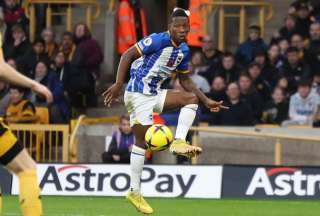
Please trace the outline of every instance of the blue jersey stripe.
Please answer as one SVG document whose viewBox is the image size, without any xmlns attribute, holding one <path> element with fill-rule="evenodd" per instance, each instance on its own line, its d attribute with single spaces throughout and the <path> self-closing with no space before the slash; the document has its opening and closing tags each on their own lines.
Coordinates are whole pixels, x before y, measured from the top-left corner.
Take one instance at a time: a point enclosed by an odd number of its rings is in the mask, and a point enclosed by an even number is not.
<svg viewBox="0 0 320 216">
<path fill-rule="evenodd" d="M 173 46 L 170 36 L 168 32 L 164 32 L 162 33 L 149 35 L 148 37 L 143 39 L 137 43 L 143 55 L 143 57 L 135 61 L 132 65 L 130 71 L 131 78 L 129 82 L 127 87 L 127 91 L 136 92 L 148 95 L 157 95 L 161 83 L 170 76 L 170 72 L 173 72 L 178 69 L 181 70 L 186 68 L 189 61 L 189 49 L 186 43 L 182 43 L 177 47 Z"/>
</svg>

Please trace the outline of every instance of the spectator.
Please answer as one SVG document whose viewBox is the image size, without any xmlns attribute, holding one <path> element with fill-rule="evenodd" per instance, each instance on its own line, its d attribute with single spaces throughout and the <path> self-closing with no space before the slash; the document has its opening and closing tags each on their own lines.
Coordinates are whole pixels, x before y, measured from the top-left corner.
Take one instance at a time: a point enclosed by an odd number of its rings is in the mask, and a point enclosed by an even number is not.
<svg viewBox="0 0 320 216">
<path fill-rule="evenodd" d="M 316 74 L 316 73 L 320 72 L 320 29 L 320 25 L 319 23 L 315 23 L 310 26 L 310 37 L 311 35 L 310 45 L 306 52 L 306 54 L 305 58 L 307 62 L 310 66 L 312 74 Z"/>
<path fill-rule="evenodd" d="M 13 42 L 7 43 L 4 44 L 4 50 L 5 58 L 7 59 L 11 58 L 15 60 L 17 63 L 19 69 L 21 63 L 22 65 L 24 61 L 28 56 L 32 49 L 31 45 L 27 39 L 26 35 L 22 27 L 18 25 L 16 25 L 12 27 L 12 32 Z M 20 71 L 26 75 L 27 75 L 25 71 Z"/>
<path fill-rule="evenodd" d="M 308 38 L 309 36 L 309 30 L 311 23 L 310 15 L 310 11 L 308 5 L 308 4 L 301 2 L 301 3 L 297 5 L 296 10 L 297 17 L 296 26 L 296 32 L 300 34 L 303 38 Z"/>
<path fill-rule="evenodd" d="M 67 61 L 71 62 L 74 56 L 75 50 L 76 50 L 76 46 L 74 42 L 73 35 L 71 32 L 64 32 L 62 38 L 61 47 L 60 45 L 59 51 L 62 51 L 66 57 Z"/>
<path fill-rule="evenodd" d="M 5 36 L 5 39 L 6 43 L 12 43 L 14 39 L 14 37 L 12 37 L 11 33 L 13 26 L 17 25 L 17 24 L 25 28 L 22 30 L 25 32 L 27 30 L 28 20 L 25 14 L 24 9 L 20 6 L 18 1 L 16 0 L 4 0 L 4 18 L 7 28 Z"/>
<path fill-rule="evenodd" d="M 225 104 L 225 105 L 229 107 L 229 110 L 222 110 L 218 115 L 218 119 L 217 123 L 218 125 L 239 126 L 249 126 L 254 124 L 253 116 L 252 115 L 252 111 L 249 104 L 241 100 L 240 99 L 240 92 L 239 87 L 237 83 L 230 83 L 227 88 L 227 94 L 228 98 Z"/>
<path fill-rule="evenodd" d="M 212 82 L 211 88 L 210 92 L 206 94 L 209 98 L 214 100 L 217 101 L 225 101 L 227 97 L 225 92 L 226 88 L 226 84 L 224 78 L 220 76 L 216 76 Z M 213 122 L 212 119 L 213 116 L 210 110 L 201 103 L 200 106 L 200 114 L 201 112 L 200 118 L 200 122 L 209 122 L 207 123 Z"/>
<path fill-rule="evenodd" d="M 79 24 L 75 25 L 74 34 L 75 40 L 77 47 L 73 58 L 71 62 L 72 65 L 75 69 L 79 73 L 76 80 L 72 80 L 78 84 L 77 89 L 74 89 L 74 91 L 82 93 L 84 98 L 85 98 L 86 104 L 74 104 L 75 107 L 81 107 L 96 106 L 97 100 L 95 93 L 95 84 L 96 80 L 99 76 L 99 67 L 103 60 L 103 54 L 101 49 L 96 40 L 93 39 L 90 32 L 88 28 L 85 24 Z M 78 95 L 74 95 L 75 98 Z"/>
<path fill-rule="evenodd" d="M 240 96 L 241 100 L 246 102 L 250 107 L 253 113 L 252 112 L 255 124 L 256 123 L 260 122 L 261 117 L 264 104 L 261 96 L 253 85 L 251 78 L 247 73 L 242 73 L 240 76 L 239 80 Z"/>
<path fill-rule="evenodd" d="M 320 98 L 320 73 L 316 73 L 318 74 L 315 74 L 313 78 L 312 93 L 317 94 Z"/>
<path fill-rule="evenodd" d="M 254 62 L 250 64 L 248 68 L 248 73 L 251 78 L 253 85 L 261 96 L 264 101 L 265 101 L 269 100 L 271 92 L 271 87 L 269 83 L 265 80 L 263 79 L 262 75 L 262 71 L 261 67 L 258 63 Z"/>
<path fill-rule="evenodd" d="M 261 37 L 261 30 L 260 26 L 255 25 L 251 25 L 249 28 L 249 37 L 246 42 L 242 43 L 238 48 L 236 55 L 236 60 L 244 66 L 246 66 L 251 63 L 253 59 L 256 52 L 261 50 L 266 52 L 267 50 L 267 46 Z"/>
<path fill-rule="evenodd" d="M 225 52 L 227 53 L 223 54 L 221 66 L 216 69 L 215 75 L 223 77 L 226 83 L 229 83 L 234 82 L 238 80 L 241 68 L 237 65 L 235 59 L 234 55 L 230 52 Z M 209 79 L 212 80 L 212 79 L 213 78 Z"/>
<path fill-rule="evenodd" d="M 277 69 L 281 67 L 283 63 L 283 60 L 280 54 L 280 48 L 277 44 L 274 44 L 270 45 L 268 52 L 268 59 L 269 63 L 274 67 L 277 68 Z"/>
<path fill-rule="evenodd" d="M 70 113 L 68 103 L 64 95 L 63 84 L 59 80 L 56 74 L 49 69 L 47 63 L 39 60 L 35 67 L 34 79 L 48 88 L 53 94 L 53 104 L 51 105 L 47 104 L 46 100 L 39 96 L 32 93 L 31 97 L 31 101 L 35 103 L 38 106 L 49 106 L 50 116 L 50 123 L 67 123 L 69 119 Z"/>
<path fill-rule="evenodd" d="M 28 100 L 24 99 L 25 93 L 25 89 L 21 88 L 22 87 L 11 86 L 9 91 L 10 101 L 9 105 L 6 111 L 5 118 L 5 120 L 9 123 L 35 123 L 38 119 L 34 105 Z"/>
<path fill-rule="evenodd" d="M 296 47 L 298 49 L 299 53 L 299 57 L 302 59 L 304 58 L 305 48 L 305 44 L 303 38 L 300 34 L 294 34 L 291 38 L 291 47 Z"/>
<path fill-rule="evenodd" d="M 205 75 L 203 76 L 207 77 L 208 81 L 211 82 L 214 75 L 215 68 L 221 64 L 221 61 L 223 53 L 219 50 L 216 48 L 214 40 L 208 35 L 206 36 L 204 36 L 202 40 L 203 44 L 202 47 L 202 51 L 204 54 L 205 60 L 205 64 L 207 67 L 206 71 L 204 73 Z M 209 78 L 210 76 L 210 80 Z"/>
<path fill-rule="evenodd" d="M 195 73 L 195 70 L 193 65 L 191 64 L 189 64 L 189 71 L 192 73 L 190 77 L 193 82 L 194 82 L 197 87 L 197 88 L 201 89 L 202 92 L 206 93 L 210 91 L 210 87 L 208 82 L 205 78 L 200 75 Z"/>
<path fill-rule="evenodd" d="M 47 28 L 43 30 L 41 36 L 42 38 L 45 42 L 45 52 L 50 59 L 52 58 L 54 54 L 58 51 L 58 45 L 55 41 L 55 34 L 51 28 Z"/>
<path fill-rule="evenodd" d="M 285 22 L 284 25 L 279 31 L 279 36 L 282 38 L 286 38 L 284 39 L 290 40 L 294 33 L 295 35 L 296 31 L 296 18 L 294 16 L 290 15 L 289 15 L 285 18 Z"/>
<path fill-rule="evenodd" d="M 281 125 L 282 122 L 288 118 L 288 112 L 289 106 L 287 101 L 286 100 L 285 93 L 283 89 L 279 87 L 277 87 L 273 90 L 272 99 L 272 100 L 267 103 L 264 108 L 262 116 L 261 122 L 267 124 L 276 124 Z"/>
<path fill-rule="evenodd" d="M 210 92 L 206 95 L 210 98 L 216 101 L 222 101 L 226 100 L 227 97 L 225 92 L 226 88 L 226 83 L 224 78 L 220 76 L 216 76 L 213 81 L 212 83 Z"/>
<path fill-rule="evenodd" d="M 278 42 L 278 43 L 280 50 L 280 58 L 284 59 L 286 55 L 287 50 L 289 47 L 290 46 L 288 40 L 284 38 L 280 38 Z"/>
<path fill-rule="evenodd" d="M 2 3 L 1 2 L 0 0 L 0 32 L 2 36 L 3 34 L 2 41 L 0 42 L 4 43 L 5 41 L 6 32 L 7 28 L 4 18 L 4 14 L 3 7 L 4 7 Z"/>
<path fill-rule="evenodd" d="M 316 94 L 312 94 L 311 91 L 311 82 L 308 80 L 303 79 L 299 81 L 298 86 L 298 92 L 291 96 L 290 100 L 289 109 L 289 120 L 283 122 L 283 126 L 294 125 L 313 125 L 314 120 L 319 108 L 319 98 Z"/>
<path fill-rule="evenodd" d="M 254 60 L 254 62 L 258 63 L 260 66 L 262 71 L 261 76 L 262 79 L 266 81 L 267 81 L 270 86 L 275 86 L 279 75 L 279 73 L 278 69 L 271 64 L 268 60 L 265 53 L 263 52 L 258 52 L 255 57 Z"/>
<path fill-rule="evenodd" d="M 1 80 L 0 81 L 0 116 L 2 117 L 4 116 L 8 106 L 9 106 L 10 97 L 9 94 L 9 89 L 8 85 L 5 81 Z"/>
<path fill-rule="evenodd" d="M 15 60 L 10 58 L 10 59 L 7 60 L 7 63 L 12 67 L 15 69 L 17 69 L 17 65 Z"/>
<path fill-rule="evenodd" d="M 193 53 L 191 59 L 191 63 L 193 67 L 194 73 L 196 74 L 200 73 L 205 70 L 204 61 L 204 56 L 202 52 L 198 51 L 197 51 Z"/>
<path fill-rule="evenodd" d="M 53 59 L 53 63 L 51 66 L 52 71 L 55 72 L 61 83 L 62 82 L 63 83 L 63 87 L 66 92 L 67 92 L 69 88 L 72 88 L 72 85 L 76 85 L 77 83 L 72 82 L 72 72 L 73 72 L 70 64 L 67 60 L 66 62 L 66 58 L 63 52 L 61 51 L 60 51 L 56 53 Z"/>
<path fill-rule="evenodd" d="M 310 75 L 310 70 L 309 66 L 302 61 L 299 56 L 299 51 L 298 49 L 294 47 L 290 47 L 287 51 L 287 60 L 284 64 L 280 69 L 280 72 L 281 76 L 286 78 L 288 82 L 288 91 L 290 92 L 294 92 L 296 91 L 297 83 L 302 77 L 309 77 Z"/>
<path fill-rule="evenodd" d="M 30 51 L 26 56 L 26 57 L 19 62 L 19 66 L 21 69 L 23 71 L 30 77 L 32 74 L 36 64 L 40 61 L 49 62 L 49 58 L 45 52 L 45 42 L 41 39 L 37 39 L 33 42 L 32 47 L 32 48 Z"/>
<path fill-rule="evenodd" d="M 121 116 L 120 121 L 119 129 L 113 133 L 111 143 L 110 143 L 108 151 L 103 153 L 102 155 L 102 159 L 104 163 L 130 163 L 130 155 L 131 149 L 135 142 L 135 138 L 131 128 L 130 125 L 129 117 L 127 116 Z"/>
</svg>

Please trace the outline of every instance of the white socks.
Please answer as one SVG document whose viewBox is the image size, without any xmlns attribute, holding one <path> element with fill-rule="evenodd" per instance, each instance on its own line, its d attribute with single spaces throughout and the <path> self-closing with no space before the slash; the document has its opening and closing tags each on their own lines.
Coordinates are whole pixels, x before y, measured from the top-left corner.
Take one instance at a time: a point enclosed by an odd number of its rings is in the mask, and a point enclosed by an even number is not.
<svg viewBox="0 0 320 216">
<path fill-rule="evenodd" d="M 141 177 L 143 169 L 145 158 L 145 152 L 146 150 L 135 145 L 133 145 L 130 160 L 131 178 L 130 184 L 131 188 L 131 190 L 136 192 L 140 192 L 140 187 Z"/>
<path fill-rule="evenodd" d="M 190 104 L 181 108 L 176 131 L 175 139 L 181 139 L 185 140 L 188 132 L 193 123 L 194 120 L 196 116 L 196 113 L 198 106 L 197 104 Z"/>
</svg>

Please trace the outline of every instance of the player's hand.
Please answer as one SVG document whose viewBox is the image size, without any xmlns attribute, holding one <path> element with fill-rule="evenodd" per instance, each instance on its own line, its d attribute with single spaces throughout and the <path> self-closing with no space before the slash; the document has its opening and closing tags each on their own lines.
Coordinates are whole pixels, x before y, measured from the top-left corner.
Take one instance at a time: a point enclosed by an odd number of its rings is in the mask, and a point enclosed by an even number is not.
<svg viewBox="0 0 320 216">
<path fill-rule="evenodd" d="M 208 99 L 205 104 L 207 108 L 209 108 L 211 112 L 218 112 L 222 109 L 229 109 L 229 107 L 223 105 L 223 101 L 219 101 L 219 102 L 209 99 Z"/>
<path fill-rule="evenodd" d="M 104 98 L 104 102 L 105 106 L 106 106 L 110 107 L 113 102 L 113 101 L 118 100 L 118 98 L 122 88 L 122 85 L 119 83 L 115 83 L 105 91 L 102 95 Z"/>
<path fill-rule="evenodd" d="M 53 96 L 51 92 L 48 88 L 43 85 L 39 83 L 35 82 L 31 88 L 31 90 L 40 95 L 44 96 L 46 99 L 47 103 L 52 103 L 53 101 Z"/>
</svg>

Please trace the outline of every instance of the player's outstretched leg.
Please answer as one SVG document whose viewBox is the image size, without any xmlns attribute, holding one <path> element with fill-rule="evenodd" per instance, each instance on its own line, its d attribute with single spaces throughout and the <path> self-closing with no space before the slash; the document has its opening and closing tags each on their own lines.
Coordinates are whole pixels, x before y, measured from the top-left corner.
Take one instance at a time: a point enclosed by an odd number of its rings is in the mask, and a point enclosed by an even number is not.
<svg viewBox="0 0 320 216">
<path fill-rule="evenodd" d="M 40 189 L 38 185 L 37 177 L 36 172 L 36 164 L 28 154 L 24 148 L 6 167 L 13 172 L 18 176 L 19 180 L 19 185 L 20 189 L 19 196 L 19 201 L 22 212 L 24 216 L 42 216 L 42 206 L 40 194 Z"/>
<path fill-rule="evenodd" d="M 150 127 L 148 126 L 143 126 L 139 124 L 137 124 L 133 126 L 133 131 L 135 135 L 136 139 L 136 143 L 133 147 L 131 153 L 130 161 L 131 177 L 130 186 L 130 190 L 127 195 L 127 198 L 130 203 L 139 211 L 145 214 L 149 214 L 153 213 L 153 210 L 143 197 L 140 191 L 141 177 L 145 159 L 145 153 L 146 149 L 144 136 L 145 137 L 146 130 Z"/>
<path fill-rule="evenodd" d="M 189 145 L 186 141 L 186 137 L 189 130 L 192 125 L 195 118 L 198 106 L 198 98 L 193 93 L 174 90 L 168 90 L 165 101 L 164 110 L 170 110 L 178 108 L 181 108 L 179 116 L 178 123 L 176 131 L 175 139 L 170 147 L 170 152 L 188 157 L 193 157 L 201 153 L 202 149 L 199 147 Z"/>
</svg>

